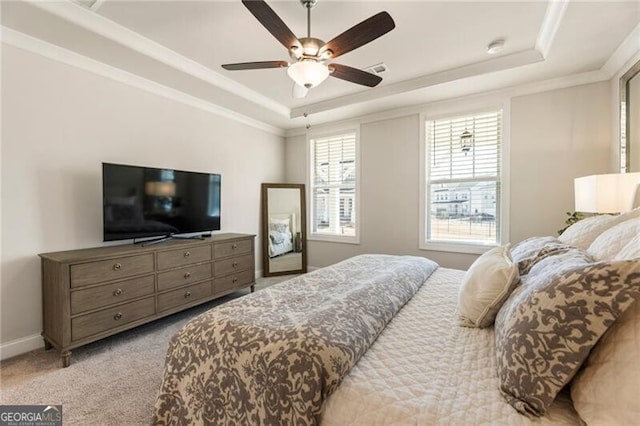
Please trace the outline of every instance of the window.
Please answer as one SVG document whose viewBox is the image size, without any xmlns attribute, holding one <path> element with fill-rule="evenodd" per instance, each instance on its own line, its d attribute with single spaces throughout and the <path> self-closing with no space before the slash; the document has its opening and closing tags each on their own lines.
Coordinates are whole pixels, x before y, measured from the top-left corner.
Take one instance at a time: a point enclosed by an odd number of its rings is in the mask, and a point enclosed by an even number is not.
<svg viewBox="0 0 640 426">
<path fill-rule="evenodd" d="M 502 109 L 461 116 L 450 116 L 439 119 L 425 120 L 424 155 L 423 161 L 425 178 L 423 215 L 424 231 L 422 248 L 462 251 L 460 247 L 481 246 L 488 246 L 500 244 L 503 227 L 501 209 L 503 199 L 502 192 Z"/>
<path fill-rule="evenodd" d="M 310 238 L 315 239 L 348 242 L 358 242 L 358 187 L 359 165 L 358 134 L 355 130 L 354 131 L 314 138 L 310 139 L 309 147 L 310 151 L 309 183 L 310 191 L 310 223 L 311 227 Z"/>
</svg>

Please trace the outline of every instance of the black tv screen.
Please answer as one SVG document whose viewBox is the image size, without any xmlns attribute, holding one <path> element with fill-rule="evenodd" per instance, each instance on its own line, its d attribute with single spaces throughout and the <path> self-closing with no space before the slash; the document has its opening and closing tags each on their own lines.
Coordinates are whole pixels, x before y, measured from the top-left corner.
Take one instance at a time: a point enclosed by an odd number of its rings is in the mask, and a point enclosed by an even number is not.
<svg viewBox="0 0 640 426">
<path fill-rule="evenodd" d="M 103 209 L 104 241 L 131 239 L 188 233 L 205 232 L 220 230 L 221 184 L 221 175 L 215 174 L 203 173 L 115 164 L 103 163 Z"/>
</svg>

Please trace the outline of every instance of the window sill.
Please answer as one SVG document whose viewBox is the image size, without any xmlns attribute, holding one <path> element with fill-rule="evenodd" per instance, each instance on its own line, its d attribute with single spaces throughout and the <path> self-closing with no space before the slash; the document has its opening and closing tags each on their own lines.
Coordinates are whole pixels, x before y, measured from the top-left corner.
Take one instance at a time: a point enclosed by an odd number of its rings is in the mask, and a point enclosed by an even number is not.
<svg viewBox="0 0 640 426">
<path fill-rule="evenodd" d="M 500 246 L 496 244 L 478 244 L 464 243 L 442 242 L 423 242 L 418 249 L 422 250 L 446 252 L 472 254 L 482 254 L 493 248 Z"/>
<path fill-rule="evenodd" d="M 312 234 L 307 237 L 307 241 L 317 241 L 338 243 L 359 245 L 360 243 L 359 237 L 346 237 L 335 235 L 326 235 Z"/>
</svg>

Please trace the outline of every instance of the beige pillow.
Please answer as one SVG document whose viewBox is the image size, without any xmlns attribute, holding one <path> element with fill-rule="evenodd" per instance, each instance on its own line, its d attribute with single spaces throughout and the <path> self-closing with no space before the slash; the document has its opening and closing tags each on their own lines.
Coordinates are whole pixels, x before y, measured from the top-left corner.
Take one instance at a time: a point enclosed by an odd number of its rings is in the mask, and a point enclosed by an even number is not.
<svg viewBox="0 0 640 426">
<path fill-rule="evenodd" d="M 498 311 L 517 284 L 519 276 L 517 265 L 512 261 L 509 250 L 510 244 L 489 250 L 478 258 L 465 273 L 460 290 L 457 310 L 460 324 L 464 326 L 484 328 L 493 324 Z"/>
<path fill-rule="evenodd" d="M 614 258 L 633 238 L 640 234 L 640 218 L 633 218 L 619 223 L 603 232 L 594 240 L 587 250 L 588 253 L 593 256 L 596 261 L 609 260 Z"/>
<path fill-rule="evenodd" d="M 640 258 L 640 233 L 639 233 L 621 249 L 614 259 L 617 260 L 633 259 Z"/>
<path fill-rule="evenodd" d="M 640 302 L 636 301 L 611 327 L 601 339 L 594 348 L 580 373 L 573 381 L 571 387 L 571 396 L 576 410 L 580 416 L 587 424 L 596 426 L 615 425 L 629 425 L 636 424 L 640 418 L 640 369 L 637 364 L 640 359 Z"/>
<path fill-rule="evenodd" d="M 588 217 L 575 223 L 565 230 L 558 238 L 559 241 L 581 249 L 586 250 L 599 235 L 613 225 L 616 218 L 616 216 L 608 215 L 598 215 Z"/>
</svg>

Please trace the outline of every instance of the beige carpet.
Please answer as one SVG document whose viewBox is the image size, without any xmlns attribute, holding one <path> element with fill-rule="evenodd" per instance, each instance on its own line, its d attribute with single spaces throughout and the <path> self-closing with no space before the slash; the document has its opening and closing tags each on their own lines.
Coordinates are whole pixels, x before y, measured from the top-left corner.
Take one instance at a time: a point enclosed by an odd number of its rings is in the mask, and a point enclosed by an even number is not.
<svg viewBox="0 0 640 426">
<path fill-rule="evenodd" d="M 156 395 L 160 385 L 163 365 L 169 338 L 191 318 L 219 304 L 248 293 L 247 289 L 206 304 L 85 346 L 72 351 L 71 367 L 61 369 L 59 355 L 55 350 L 45 351 L 41 349 L 4 361 L 0 365 L 0 404 L 63 405 L 63 424 L 68 425 L 149 425 Z M 291 276 L 258 279 L 257 291 Z"/>
</svg>

